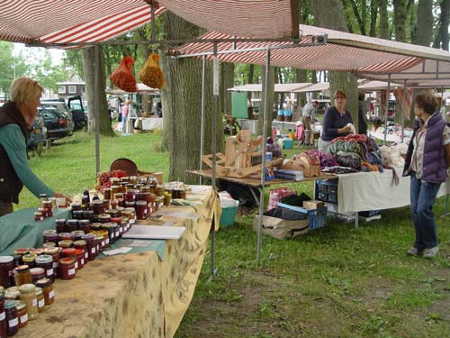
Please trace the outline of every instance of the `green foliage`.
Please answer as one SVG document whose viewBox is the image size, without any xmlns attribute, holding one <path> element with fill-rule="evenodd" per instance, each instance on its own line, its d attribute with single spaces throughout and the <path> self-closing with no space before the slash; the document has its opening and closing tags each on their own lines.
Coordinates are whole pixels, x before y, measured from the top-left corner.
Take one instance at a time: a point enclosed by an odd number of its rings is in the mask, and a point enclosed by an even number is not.
<svg viewBox="0 0 450 338">
<path fill-rule="evenodd" d="M 13 44 L 9 42 L 0 41 L 0 75 L 1 73 L 0 82 L 0 90 L 4 92 L 4 93 L 8 93 L 11 82 L 16 78 L 26 75 L 29 71 L 29 67 L 21 55 L 17 56 L 14 56 L 13 51 Z"/>
</svg>

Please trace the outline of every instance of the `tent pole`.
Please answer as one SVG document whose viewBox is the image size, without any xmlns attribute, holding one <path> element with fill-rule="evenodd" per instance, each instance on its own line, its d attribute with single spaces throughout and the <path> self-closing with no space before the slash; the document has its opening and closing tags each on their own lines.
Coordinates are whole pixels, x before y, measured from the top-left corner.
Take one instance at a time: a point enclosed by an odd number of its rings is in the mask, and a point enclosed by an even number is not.
<svg viewBox="0 0 450 338">
<path fill-rule="evenodd" d="M 386 96 L 386 106 L 385 117 L 385 121 L 384 140 L 384 144 L 388 143 L 387 142 L 387 132 L 388 116 L 389 104 L 390 90 L 391 78 L 391 74 L 388 74 L 388 84 Z"/>
<path fill-rule="evenodd" d="M 265 76 L 264 91 L 264 106 L 263 129 L 262 133 L 263 135 L 263 140 L 261 152 L 261 181 L 259 209 L 258 225 L 257 232 L 257 265 L 259 266 L 261 262 L 262 235 L 262 222 L 264 207 L 264 198 L 265 172 L 265 165 L 266 143 L 267 136 L 266 127 L 266 121 L 269 115 L 269 111 L 272 108 L 268 106 L 269 99 L 268 101 L 269 94 L 268 91 L 268 87 L 270 67 L 270 63 L 271 53 L 270 48 L 267 48 L 266 55 L 266 60 L 264 78 Z"/>
<path fill-rule="evenodd" d="M 202 158 L 204 154 L 204 148 L 205 126 L 204 128 L 205 120 L 205 89 L 206 67 L 206 56 L 202 56 L 202 69 L 201 100 L 201 117 L 200 138 L 200 158 L 199 169 L 201 170 L 203 169 L 203 165 Z M 201 185 L 203 180 L 201 175 L 199 175 L 199 184 Z"/>
<path fill-rule="evenodd" d="M 94 98 L 95 120 L 95 145 L 96 167 L 96 176 L 100 171 L 100 110 L 98 98 Z M 94 61 L 95 69 L 95 85 L 97 91 L 100 86 L 100 78 L 99 74 L 100 70 L 100 51 L 99 46 L 95 46 L 94 51 L 95 63 Z"/>
<path fill-rule="evenodd" d="M 405 142 L 404 141 L 404 129 L 405 119 L 404 112 L 402 112 L 401 117 L 401 143 Z M 407 80 L 405 80 L 404 83 L 403 93 L 404 96 L 407 95 Z"/>
</svg>

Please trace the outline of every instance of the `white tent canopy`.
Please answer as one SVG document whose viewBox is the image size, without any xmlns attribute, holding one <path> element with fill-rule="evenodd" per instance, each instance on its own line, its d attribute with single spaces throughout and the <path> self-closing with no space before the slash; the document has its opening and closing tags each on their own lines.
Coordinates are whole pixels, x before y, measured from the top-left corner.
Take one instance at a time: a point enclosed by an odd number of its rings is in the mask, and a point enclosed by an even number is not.
<svg viewBox="0 0 450 338">
<path fill-rule="evenodd" d="M 274 87 L 274 92 L 281 93 L 288 93 L 295 92 L 299 89 L 307 87 L 311 85 L 311 83 L 286 83 L 284 84 L 275 84 Z M 244 85 L 239 85 L 228 89 L 228 91 L 255 92 L 262 92 L 262 84 L 246 84 Z"/>
</svg>

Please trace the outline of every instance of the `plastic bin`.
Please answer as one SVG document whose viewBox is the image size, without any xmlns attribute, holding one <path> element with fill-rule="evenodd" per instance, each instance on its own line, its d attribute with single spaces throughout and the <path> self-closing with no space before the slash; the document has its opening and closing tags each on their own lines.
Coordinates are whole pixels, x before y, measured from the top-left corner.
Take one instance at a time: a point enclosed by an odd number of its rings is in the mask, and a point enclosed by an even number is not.
<svg viewBox="0 0 450 338">
<path fill-rule="evenodd" d="M 293 147 L 293 140 L 290 138 L 284 138 L 283 141 L 283 149 L 292 149 Z"/>
<path fill-rule="evenodd" d="M 336 204 L 338 201 L 337 195 L 338 185 L 338 179 L 334 179 L 332 180 L 317 180 L 316 183 L 316 194 L 315 199 L 322 201 Z"/>
<path fill-rule="evenodd" d="M 327 211 L 326 205 L 317 209 L 310 210 L 300 207 L 282 203 L 278 203 L 278 207 L 289 209 L 308 216 L 308 226 L 311 230 L 327 226 L 326 225 Z"/>
<path fill-rule="evenodd" d="M 239 201 L 234 200 L 230 199 L 224 199 L 226 200 L 221 200 L 222 213 L 220 221 L 220 225 L 224 227 L 228 227 L 229 226 L 234 225 L 239 205 Z"/>
</svg>

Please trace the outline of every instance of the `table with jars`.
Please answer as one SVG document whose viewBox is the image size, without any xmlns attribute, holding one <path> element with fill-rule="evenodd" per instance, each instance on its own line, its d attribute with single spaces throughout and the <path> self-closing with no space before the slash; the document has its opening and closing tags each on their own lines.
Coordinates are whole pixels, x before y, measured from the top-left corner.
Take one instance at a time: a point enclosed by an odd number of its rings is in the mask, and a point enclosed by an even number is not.
<svg viewBox="0 0 450 338">
<path fill-rule="evenodd" d="M 191 301 L 207 248 L 208 238 L 212 224 L 219 224 L 220 202 L 210 186 L 192 186 L 182 200 L 188 202 L 181 206 L 159 204 L 157 211 L 150 200 L 142 212 L 160 216 L 148 218 L 138 214 L 136 192 L 134 206 L 130 205 L 131 194 L 116 192 L 113 200 L 106 204 L 104 196 L 86 193 L 66 211 L 66 218 L 54 218 L 53 214 L 61 217 L 61 210 L 52 209 L 44 197 L 41 210 L 29 214 L 35 223 L 31 230 L 42 233 L 32 248 L 14 247 L 14 243 L 8 246 L 9 256 L 3 250 L 0 262 L 0 336 L 33 337 L 173 337 Z M 181 239 L 164 241 L 161 252 L 152 250 L 106 257 L 102 252 L 124 240 L 120 238 L 134 223 L 156 225 L 161 222 L 186 227 Z"/>
</svg>

